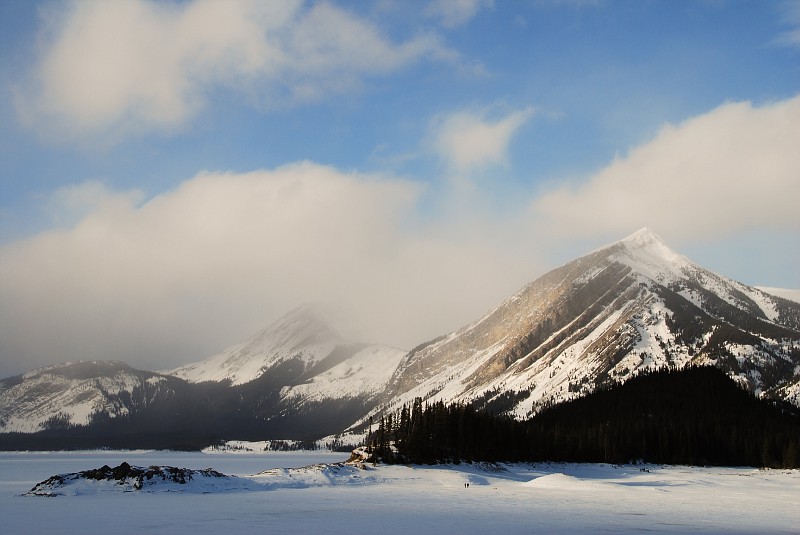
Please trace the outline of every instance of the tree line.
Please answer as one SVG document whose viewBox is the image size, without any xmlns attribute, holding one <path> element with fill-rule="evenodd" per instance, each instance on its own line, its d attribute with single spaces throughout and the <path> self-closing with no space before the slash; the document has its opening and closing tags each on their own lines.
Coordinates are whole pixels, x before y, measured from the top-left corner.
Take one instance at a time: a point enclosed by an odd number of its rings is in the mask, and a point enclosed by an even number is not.
<svg viewBox="0 0 800 535">
<path fill-rule="evenodd" d="M 389 463 L 423 463 L 477 461 L 537 462 L 549 461 L 625 463 L 635 461 L 670 464 L 735 466 L 800 467 L 800 410 L 787 403 L 759 399 L 738 385 L 722 371 L 712 367 L 693 367 L 681 370 L 667 369 L 642 374 L 622 384 L 615 384 L 582 398 L 549 407 L 528 420 L 518 421 L 508 416 L 478 410 L 467 404 L 424 403 L 419 398 L 371 423 L 366 444 L 375 458 Z"/>
</svg>

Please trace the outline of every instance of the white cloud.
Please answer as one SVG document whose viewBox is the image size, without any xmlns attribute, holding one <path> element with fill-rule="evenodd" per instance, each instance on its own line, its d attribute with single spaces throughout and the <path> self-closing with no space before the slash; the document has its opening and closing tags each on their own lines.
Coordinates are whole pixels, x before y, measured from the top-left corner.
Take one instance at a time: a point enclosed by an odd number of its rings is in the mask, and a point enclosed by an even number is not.
<svg viewBox="0 0 800 535">
<path fill-rule="evenodd" d="M 114 358 L 154 370 L 196 360 L 244 339 L 297 304 L 308 301 L 335 303 L 348 313 L 339 317 L 359 338 L 410 347 L 473 320 L 560 259 L 566 260 L 645 225 L 652 227 L 676 249 L 687 253 L 710 242 L 726 243 L 729 256 L 742 256 L 741 236 L 771 245 L 756 250 L 773 258 L 748 262 L 777 262 L 798 257 L 798 240 L 776 240 L 775 236 L 800 236 L 798 211 L 800 155 L 800 96 L 768 105 L 730 103 L 679 124 L 664 126 L 653 139 L 631 150 L 588 179 L 541 194 L 533 191 L 527 210 L 494 212 L 477 195 L 459 198 L 456 191 L 445 192 L 443 199 L 428 199 L 419 182 L 351 173 L 307 162 L 244 174 L 200 174 L 169 192 L 144 202 L 138 192 L 113 192 L 93 182 L 58 191 L 48 205 L 61 227 L 0 248 L 0 364 L 10 373 L 67 359 Z M 458 161 L 468 142 L 450 144 L 452 164 L 466 169 L 502 162 L 508 135 L 485 134 L 476 139 L 506 139 L 481 158 Z M 512 131 L 532 114 L 523 109 L 491 123 L 479 114 L 466 114 L 465 131 Z"/>
<path fill-rule="evenodd" d="M 782 22 L 789 28 L 778 35 L 775 42 L 779 45 L 793 47 L 800 47 L 800 3 L 796 0 L 791 0 L 783 3 L 781 7 Z"/>
<path fill-rule="evenodd" d="M 448 60 L 457 57 L 430 34 L 420 34 L 400 44 L 390 41 L 372 23 L 325 2 L 306 9 L 299 0 L 280 2 L 195 0 L 183 3 L 159 3 L 148 0 L 81 0 L 48 10 L 40 58 L 28 83 L 18 91 L 18 106 L 22 119 L 45 133 L 55 128 L 59 135 L 124 133 L 141 130 L 170 130 L 184 126 L 204 105 L 209 93 L 220 87 L 245 93 L 266 108 L 320 99 L 330 94 L 352 89 L 366 76 L 389 73 L 422 59 Z"/>
<path fill-rule="evenodd" d="M 57 227 L 71 227 L 88 215 L 96 211 L 113 211 L 119 208 L 125 209 L 131 205 L 135 205 L 143 199 L 143 193 L 136 190 L 121 194 L 110 190 L 102 183 L 98 181 L 90 181 L 81 184 L 66 186 L 55 191 L 47 200 L 44 211 L 49 221 Z"/>
<path fill-rule="evenodd" d="M 387 41 L 373 25 L 327 3 L 316 4 L 304 17 L 297 21 L 286 44 L 286 51 L 290 64 L 282 74 L 290 81 L 291 91 L 297 100 L 314 100 L 332 89 L 344 90 L 357 85 L 364 75 L 388 73 L 399 69 L 421 58 L 431 58 L 441 60 L 454 60 L 458 55 L 442 46 L 435 34 L 421 33 L 405 43 L 395 44 Z"/>
<path fill-rule="evenodd" d="M 56 195 L 72 212 L 77 198 L 86 215 L 72 227 L 50 231 L 0 248 L 0 348 L 7 374 L 67 359 L 116 359 L 157 370 L 200 359 L 244 339 L 295 306 L 308 301 L 332 303 L 349 312 L 339 319 L 359 337 L 409 347 L 470 320 L 528 279 L 532 263 L 518 259 L 519 251 L 479 232 L 463 232 L 464 226 L 422 225 L 415 221 L 420 185 L 392 178 L 349 174 L 306 162 L 271 170 L 240 174 L 201 174 L 169 192 L 142 203 L 135 193 L 111 194 L 90 183 Z M 491 222 L 472 222 L 471 226 L 491 235 Z"/>
<path fill-rule="evenodd" d="M 797 201 L 800 197 L 800 150 L 800 96 L 756 108 L 748 102 L 729 103 L 677 125 L 665 125 L 653 140 L 633 149 L 625 156 L 616 160 L 586 181 L 556 189 L 534 201 L 531 207 L 532 224 L 544 235 L 555 234 L 567 239 L 583 236 L 622 235 L 642 226 L 651 226 L 675 244 L 730 237 L 744 231 L 781 231 L 800 232 Z"/>
<path fill-rule="evenodd" d="M 462 25 L 472 19 L 483 6 L 492 4 L 491 0 L 433 0 L 424 10 L 425 15 L 429 17 L 439 19 L 444 27 L 452 28 Z"/>
<path fill-rule="evenodd" d="M 532 107 L 512 112 L 497 121 L 488 118 L 489 110 L 458 112 L 448 116 L 438 117 L 433 124 L 434 148 L 451 170 L 459 174 L 466 174 L 488 166 L 507 163 L 507 150 L 512 137 L 534 114 Z"/>
</svg>

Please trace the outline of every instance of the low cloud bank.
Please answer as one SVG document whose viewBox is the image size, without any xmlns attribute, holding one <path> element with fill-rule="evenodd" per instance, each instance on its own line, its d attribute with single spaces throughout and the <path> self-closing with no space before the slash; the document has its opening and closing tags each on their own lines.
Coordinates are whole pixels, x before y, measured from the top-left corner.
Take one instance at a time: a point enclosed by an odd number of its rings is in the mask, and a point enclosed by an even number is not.
<svg viewBox="0 0 800 535">
<path fill-rule="evenodd" d="M 653 228 L 680 252 L 709 243 L 734 243 L 744 229 L 750 239 L 766 243 L 776 235 L 800 236 L 798 211 L 800 155 L 800 96 L 760 107 L 747 103 L 730 103 L 677 125 L 665 125 L 652 140 L 629 151 L 589 178 L 541 192 L 532 192 L 525 209 L 500 213 L 480 206 L 480 191 L 469 198 L 453 193 L 429 203 L 432 188 L 393 176 L 352 173 L 308 162 L 242 174 L 200 173 L 173 190 L 146 200 L 140 192 L 115 192 L 93 182 L 57 191 L 47 204 L 54 229 L 0 247 L 0 377 L 50 363 L 79 359 L 120 359 L 148 369 L 164 369 L 201 359 L 242 340 L 304 301 L 329 305 L 345 332 L 356 338 L 408 348 L 476 318 L 567 254 L 567 259 L 647 225 Z M 775 244 L 774 257 L 797 263 L 800 259 L 797 239 Z M 523 110 L 504 118 L 511 133 L 531 115 Z M 746 244 L 731 257 L 746 257 Z M 476 188 L 492 188 L 489 181 L 477 183 Z"/>
</svg>

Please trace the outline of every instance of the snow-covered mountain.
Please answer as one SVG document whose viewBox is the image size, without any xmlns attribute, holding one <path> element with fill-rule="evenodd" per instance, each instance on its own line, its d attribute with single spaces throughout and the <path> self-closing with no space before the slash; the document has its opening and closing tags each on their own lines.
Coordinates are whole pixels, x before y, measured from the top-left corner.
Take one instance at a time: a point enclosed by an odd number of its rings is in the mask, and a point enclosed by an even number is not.
<svg viewBox="0 0 800 535">
<path fill-rule="evenodd" d="M 243 344 L 237 345 L 204 361 L 161 373 L 181 378 L 194 383 L 205 381 L 229 381 L 233 385 L 241 385 L 265 376 L 282 384 L 281 397 L 299 401 L 351 398 L 376 395 L 382 393 L 398 364 L 407 351 L 381 345 L 356 343 L 345 340 L 330 324 L 324 314 L 311 305 L 304 305 L 287 314 Z"/>
<path fill-rule="evenodd" d="M 38 369 L 0 381 L 0 432 L 31 432 L 73 425 L 87 425 L 98 415 L 113 417 L 129 414 L 132 410 L 154 404 L 174 394 L 174 379 L 158 374 L 134 369 L 122 362 L 110 361 L 85 362 L 61 364 Z"/>
<path fill-rule="evenodd" d="M 348 344 L 331 328 L 318 311 L 309 305 L 304 305 L 292 311 L 261 331 L 244 343 L 236 345 L 201 362 L 190 364 L 173 370 L 162 372 L 193 382 L 229 380 L 233 386 L 249 382 L 291 361 L 296 361 L 305 369 L 318 363 L 330 356 L 337 349 Z"/>
<path fill-rule="evenodd" d="M 125 416 L 155 422 L 142 424 L 143 429 L 164 424 L 163 414 L 204 413 L 210 421 L 236 423 L 249 429 L 267 421 L 276 434 L 285 429 L 298 430 L 325 415 L 331 425 L 338 421 L 335 413 L 342 413 L 343 424 L 361 411 L 367 410 L 384 390 L 398 364 L 407 351 L 385 346 L 350 342 L 339 336 L 321 312 L 307 304 L 289 313 L 247 341 L 211 358 L 170 371 L 156 373 L 136 370 L 122 363 L 110 361 L 72 363 L 43 368 L 0 381 L 0 432 L 32 433 L 46 429 L 62 429 Z M 224 412 L 232 411 L 229 419 Z"/>
<path fill-rule="evenodd" d="M 544 405 L 586 394 L 608 379 L 624 380 L 642 368 L 707 363 L 717 364 L 754 392 L 769 394 L 800 403 L 800 304 L 767 293 L 705 270 L 668 248 L 656 234 L 645 228 L 618 242 L 585 255 L 536 279 L 476 322 L 410 351 L 395 371 L 379 411 L 395 408 L 418 397 L 431 401 L 468 402 L 526 418 Z"/>
</svg>

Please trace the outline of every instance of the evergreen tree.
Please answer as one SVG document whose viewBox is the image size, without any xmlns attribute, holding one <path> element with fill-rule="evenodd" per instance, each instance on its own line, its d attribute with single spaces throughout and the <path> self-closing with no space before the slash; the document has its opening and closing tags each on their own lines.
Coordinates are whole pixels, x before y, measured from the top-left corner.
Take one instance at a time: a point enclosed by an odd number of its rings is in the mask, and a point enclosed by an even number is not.
<svg viewBox="0 0 800 535">
<path fill-rule="evenodd" d="M 673 368 L 645 374 L 582 398 L 548 408 L 534 418 L 522 422 L 476 409 L 471 405 L 436 403 L 424 405 L 420 398 L 381 418 L 377 442 L 380 455 L 385 461 L 422 463 L 470 461 L 561 461 L 623 463 L 638 460 L 671 464 L 699 464 L 797 467 L 800 459 L 800 410 L 790 406 L 757 399 L 716 368 L 692 368 L 679 371 Z"/>
</svg>

